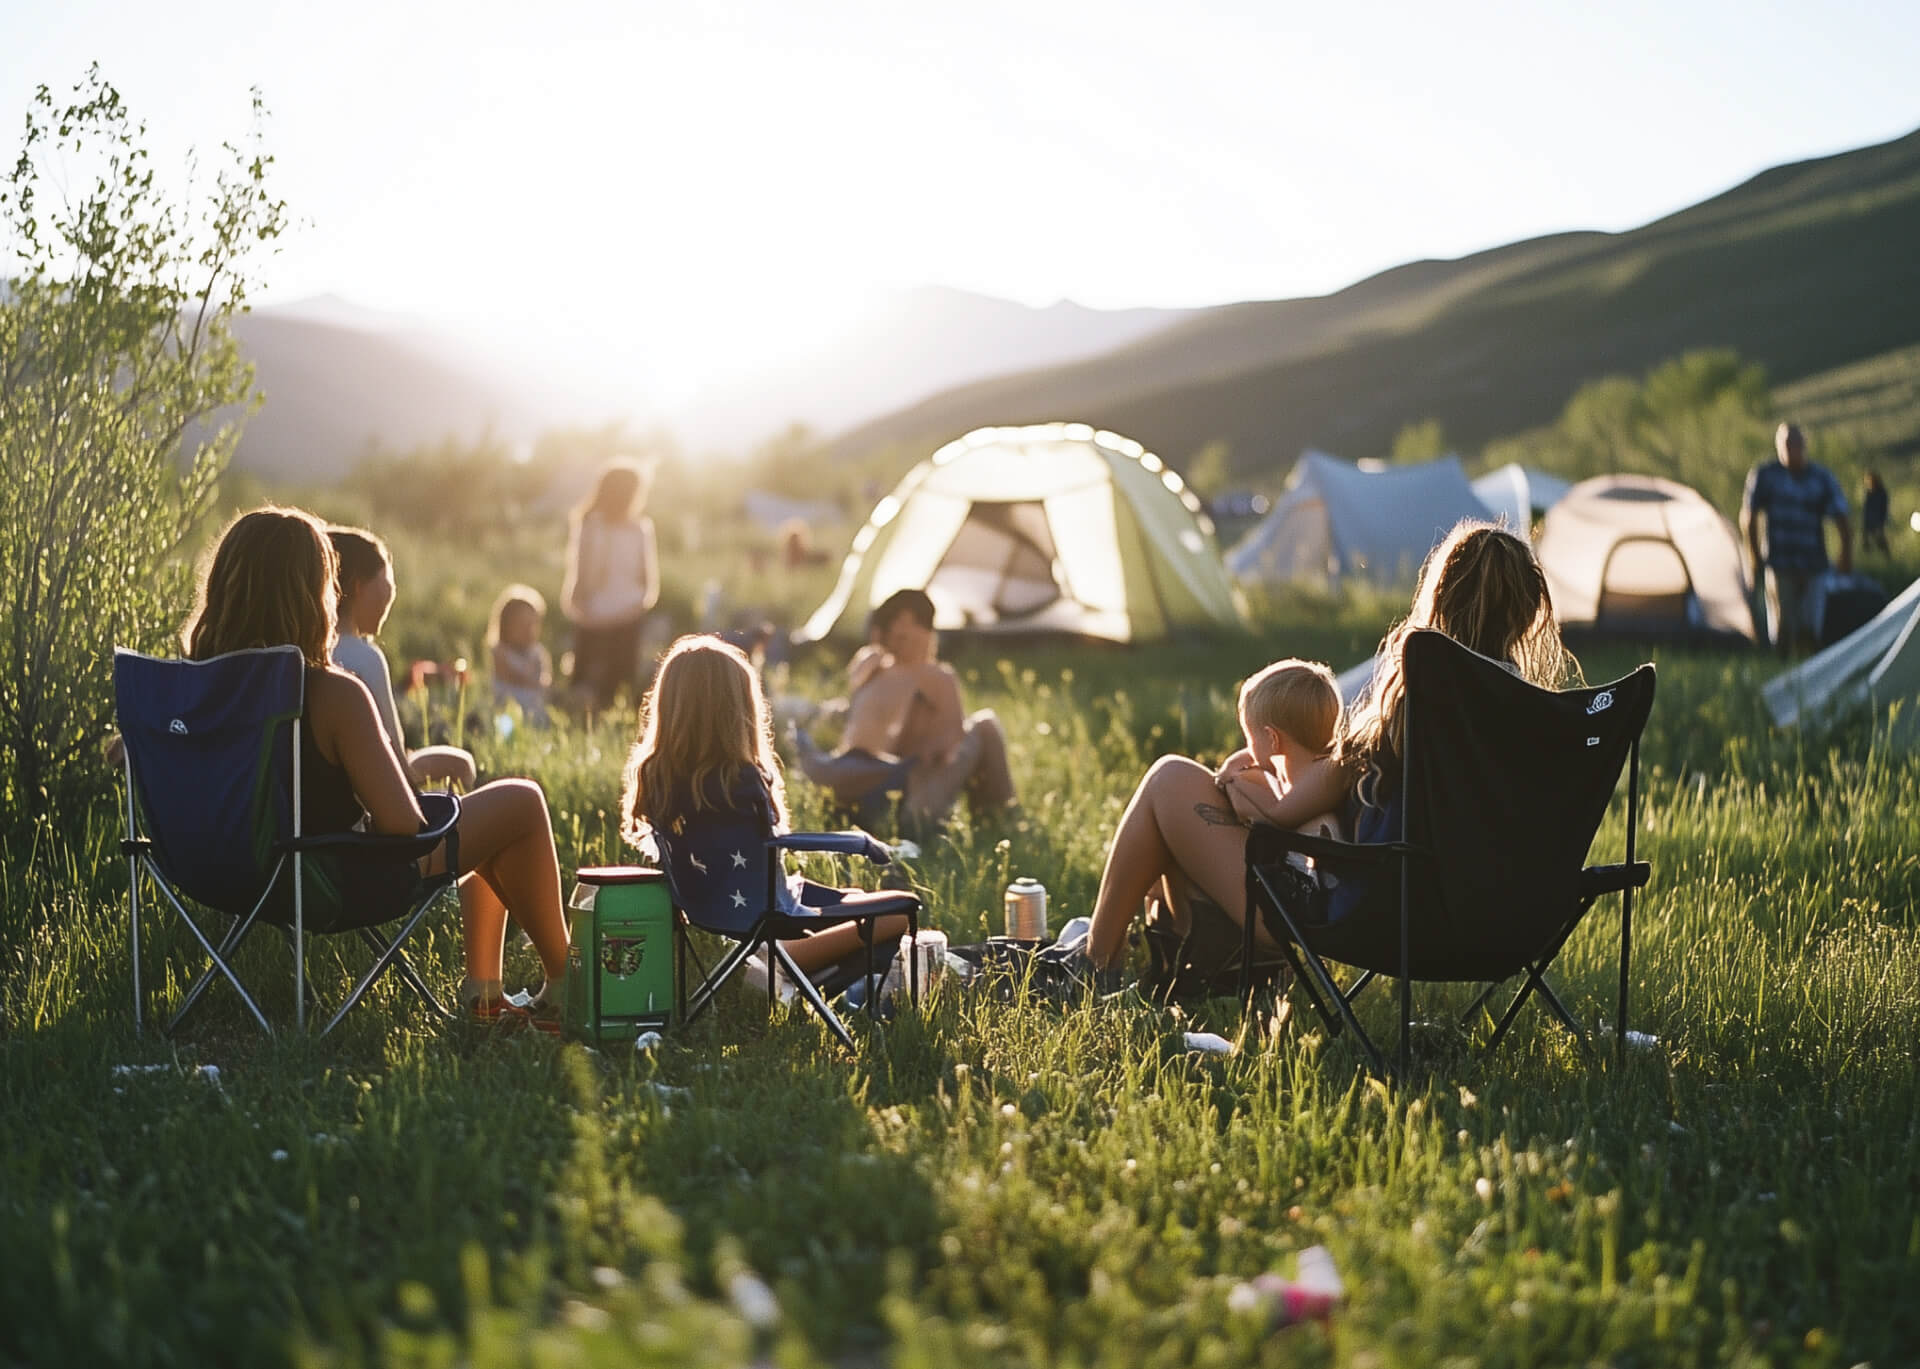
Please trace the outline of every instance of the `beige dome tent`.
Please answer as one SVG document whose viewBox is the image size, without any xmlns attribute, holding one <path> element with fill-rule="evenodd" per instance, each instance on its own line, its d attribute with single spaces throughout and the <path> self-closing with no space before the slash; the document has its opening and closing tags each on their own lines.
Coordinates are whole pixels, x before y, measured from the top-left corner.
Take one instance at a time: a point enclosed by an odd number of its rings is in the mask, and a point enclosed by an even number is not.
<svg viewBox="0 0 1920 1369">
<path fill-rule="evenodd" d="M 1240 626 L 1245 610 L 1222 567 L 1211 523 L 1180 477 L 1135 441 L 1081 424 L 979 429 L 945 446 L 910 472 L 857 533 L 834 591 L 798 633 L 803 640 L 863 633 L 870 610 L 898 589 L 923 588 L 935 603 L 936 627 L 1000 633 L 1067 633 L 1121 642 L 1155 639 L 1175 630 Z"/>
<path fill-rule="evenodd" d="M 1754 623 L 1739 539 L 1731 523 L 1695 490 L 1676 482 L 1648 476 L 1618 475 L 1589 479 L 1573 487 L 1546 515 L 1537 548 L 1561 627 L 1639 636 L 1727 637 L 1754 640 Z"/>
</svg>

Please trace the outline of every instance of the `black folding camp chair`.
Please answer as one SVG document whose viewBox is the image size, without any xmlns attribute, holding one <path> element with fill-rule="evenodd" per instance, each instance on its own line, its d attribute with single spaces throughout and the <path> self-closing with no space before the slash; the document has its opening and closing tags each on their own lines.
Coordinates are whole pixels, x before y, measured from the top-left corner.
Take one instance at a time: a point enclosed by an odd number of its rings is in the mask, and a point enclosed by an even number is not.
<svg viewBox="0 0 1920 1369">
<path fill-rule="evenodd" d="M 1381 975 L 1400 980 L 1399 1072 L 1409 1068 L 1413 981 L 1487 983 L 1465 1017 L 1470 1021 L 1507 979 L 1525 976 L 1487 1046 L 1496 1049 L 1529 998 L 1536 998 L 1588 1049 L 1586 1032 L 1545 980 L 1545 973 L 1596 899 L 1619 892 L 1622 902 L 1616 1040 L 1625 1051 L 1633 891 L 1646 885 L 1651 867 L 1634 859 L 1639 740 L 1655 696 L 1655 670 L 1648 664 L 1613 684 L 1558 692 L 1536 688 L 1438 632 L 1421 631 L 1405 642 L 1405 723 L 1401 785 L 1386 812 L 1399 811 L 1397 838 L 1348 843 L 1257 825 L 1248 836 L 1247 899 L 1291 961 L 1297 982 L 1333 1035 L 1351 1029 L 1377 1074 L 1389 1074 L 1381 1053 L 1352 1012 L 1354 998 Z M 1584 864 L 1624 765 L 1628 775 L 1624 862 L 1611 865 Z M 1285 863 L 1288 852 L 1308 854 L 1343 882 L 1331 898 L 1301 898 L 1302 881 Z M 1331 976 L 1329 961 L 1362 971 L 1344 992 Z M 1251 962 L 1254 921 L 1244 924 L 1245 959 Z"/>
<path fill-rule="evenodd" d="M 135 1027 L 142 1029 L 145 1005 L 140 979 L 142 877 L 180 917 L 210 961 L 164 1028 L 175 1032 L 217 977 L 230 983 L 257 1024 L 270 1035 L 273 1027 L 235 968 L 236 955 L 256 926 L 280 926 L 292 945 L 296 1026 L 303 1030 L 312 989 L 305 966 L 307 934 L 354 932 L 371 947 L 375 958 L 320 1034 L 330 1032 L 389 967 L 437 1014 L 451 1018 L 408 961 L 401 947 L 437 898 L 456 884 L 453 873 L 421 878 L 412 864 L 445 841 L 448 870 L 457 869 L 458 801 L 452 794 L 421 794 L 426 831 L 402 838 L 347 832 L 307 835 L 302 826 L 300 762 L 306 666 L 299 648 L 287 646 L 234 652 L 203 661 L 157 659 L 121 649 L 115 652 L 116 709 L 125 749 L 127 834 L 121 848 L 128 861 Z M 229 919 L 217 937 L 194 916 L 186 899 Z M 382 936 L 374 927 L 397 922 L 397 933 Z"/>
<path fill-rule="evenodd" d="M 891 861 L 891 849 L 862 832 L 773 834 L 766 824 L 743 818 L 700 823 L 697 838 L 656 829 L 653 835 L 676 909 L 677 1021 L 690 1022 L 709 1006 L 718 991 L 757 949 L 765 949 L 770 1006 L 778 990 L 779 971 L 784 970 L 804 1002 L 849 1050 L 856 1049 L 852 1037 L 817 986 L 796 965 L 780 941 L 846 922 L 862 923 L 867 1002 L 872 1005 L 882 950 L 890 956 L 899 939 L 875 941 L 873 922 L 880 917 L 901 913 L 909 919 L 908 945 L 917 934 L 921 901 L 909 891 L 850 907 L 838 903 L 840 890 L 809 884 L 803 912 L 782 911 L 779 895 L 785 878 L 784 852 L 821 852 L 860 856 L 877 865 Z M 687 998 L 688 929 L 708 932 L 734 943 Z M 910 998 L 918 1002 L 918 955 L 909 955 Z"/>
</svg>

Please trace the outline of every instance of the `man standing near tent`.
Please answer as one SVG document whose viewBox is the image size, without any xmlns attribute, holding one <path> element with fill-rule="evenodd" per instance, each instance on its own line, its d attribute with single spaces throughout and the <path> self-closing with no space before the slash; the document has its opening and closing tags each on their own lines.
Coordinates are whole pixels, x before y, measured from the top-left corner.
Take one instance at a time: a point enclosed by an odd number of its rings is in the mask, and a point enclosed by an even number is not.
<svg viewBox="0 0 1920 1369">
<path fill-rule="evenodd" d="M 875 609 L 870 621 L 870 641 L 850 661 L 847 716 L 841 751 L 830 755 L 819 750 L 804 732 L 795 734 L 800 768 L 810 779 L 830 789 L 839 803 L 858 809 L 890 787 L 889 779 L 904 769 L 904 815 L 917 823 L 942 823 L 964 790 L 975 817 L 1014 804 L 1016 797 L 1010 773 L 1004 732 L 991 709 L 967 715 L 956 672 L 938 660 L 933 601 L 922 590 L 898 590 Z"/>
<path fill-rule="evenodd" d="M 1815 578 L 1829 568 L 1823 524 L 1831 518 L 1839 532 L 1838 570 L 1845 575 L 1852 569 L 1852 539 L 1846 499 L 1831 472 L 1807 460 L 1804 434 L 1797 425 L 1782 422 L 1775 433 L 1777 460 L 1761 462 L 1748 474 L 1740 517 L 1756 570 L 1764 564 L 1771 640 L 1783 657 L 1791 654 L 1812 637 L 1807 608 L 1808 592 Z M 1764 556 L 1760 519 L 1765 518 Z"/>
</svg>

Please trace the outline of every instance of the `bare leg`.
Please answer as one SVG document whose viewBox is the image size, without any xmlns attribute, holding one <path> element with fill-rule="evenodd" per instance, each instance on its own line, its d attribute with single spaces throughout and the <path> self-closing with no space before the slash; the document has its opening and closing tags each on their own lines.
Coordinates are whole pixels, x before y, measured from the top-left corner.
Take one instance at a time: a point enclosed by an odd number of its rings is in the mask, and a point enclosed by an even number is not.
<svg viewBox="0 0 1920 1369">
<path fill-rule="evenodd" d="M 922 820 L 943 821 L 964 789 L 977 816 L 1014 802 L 1015 795 L 1008 765 L 1004 730 L 991 710 L 983 710 L 969 718 L 961 740 L 945 761 L 918 763 L 909 774 L 906 795 L 906 810 Z"/>
<path fill-rule="evenodd" d="M 493 782 L 463 797 L 458 831 L 463 915 L 470 922 L 466 953 L 469 976 L 481 979 L 498 978 L 507 916 L 530 934 L 548 980 L 556 983 L 565 973 L 568 947 L 557 859 L 544 792 L 536 782 L 514 779 Z M 477 878 L 488 886 L 491 898 L 479 891 L 467 892 L 465 884 Z M 444 850 L 428 858 L 428 871 L 444 869 Z"/>
<path fill-rule="evenodd" d="M 970 810 L 976 815 L 1015 804 L 1017 797 L 1010 771 L 1005 733 L 996 715 L 990 710 L 981 710 L 970 718 L 967 725 L 970 734 L 981 736 L 981 750 L 967 789 Z"/>
<path fill-rule="evenodd" d="M 846 923 L 824 929 L 811 935 L 784 941 L 782 945 L 802 971 L 810 976 L 818 970 L 856 954 L 864 944 L 857 924 Z M 904 936 L 908 929 L 908 919 L 903 915 L 890 915 L 876 919 L 873 924 L 873 938 L 877 942 Z M 896 896 L 885 892 L 864 894 L 857 892 L 850 894 L 840 907 L 856 906 L 864 898 L 891 898 Z M 875 968 L 885 971 L 884 963 Z"/>
<path fill-rule="evenodd" d="M 1207 768 L 1185 757 L 1171 756 L 1155 761 L 1132 796 L 1109 851 L 1093 913 L 1087 953 L 1096 968 L 1115 968 L 1123 957 L 1127 930 L 1149 893 L 1165 879 L 1175 911 L 1183 911 L 1186 881 L 1220 906 L 1237 925 L 1245 919 L 1245 834 Z M 1258 930 L 1262 942 L 1268 941 L 1263 927 Z"/>
</svg>

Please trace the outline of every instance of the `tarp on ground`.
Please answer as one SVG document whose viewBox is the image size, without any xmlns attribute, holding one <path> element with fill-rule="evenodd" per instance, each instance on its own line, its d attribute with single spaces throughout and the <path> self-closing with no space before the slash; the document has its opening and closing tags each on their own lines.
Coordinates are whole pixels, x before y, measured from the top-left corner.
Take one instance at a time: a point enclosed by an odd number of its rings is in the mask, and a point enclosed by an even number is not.
<svg viewBox="0 0 1920 1369">
<path fill-rule="evenodd" d="M 1210 520 L 1179 476 L 1136 441 L 1079 423 L 979 429 L 947 445 L 914 468 L 877 506 L 853 543 L 835 589 L 799 632 L 802 640 L 861 635 L 871 609 L 900 588 L 923 589 L 934 601 L 937 628 L 997 633 L 1065 633 L 1120 642 L 1152 641 L 1175 631 L 1243 626 L 1245 607 L 1222 567 Z"/>
<path fill-rule="evenodd" d="M 1920 641 L 1915 632 L 1920 619 L 1920 581 L 1915 581 L 1863 627 L 1768 682 L 1761 691 L 1769 713 L 1776 725 L 1787 726 L 1836 714 L 1865 705 L 1879 711 L 1900 700 L 1911 703 L 1920 693 Z"/>
<path fill-rule="evenodd" d="M 1242 583 L 1278 583 L 1293 580 L 1366 579 L 1385 584 L 1411 583 L 1429 551 L 1462 519 L 1490 519 L 1488 508 L 1476 497 L 1455 455 L 1416 465 L 1359 467 L 1321 451 L 1304 451 L 1274 509 L 1227 554 L 1227 570 Z"/>
</svg>

